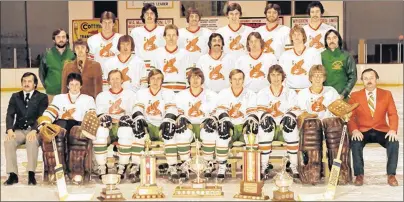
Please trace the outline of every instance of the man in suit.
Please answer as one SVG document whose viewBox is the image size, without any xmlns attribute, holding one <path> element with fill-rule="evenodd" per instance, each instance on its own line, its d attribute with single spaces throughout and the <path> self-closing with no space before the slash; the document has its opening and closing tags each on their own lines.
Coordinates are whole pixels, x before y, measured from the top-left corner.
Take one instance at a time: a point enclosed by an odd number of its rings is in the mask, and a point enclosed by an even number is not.
<svg viewBox="0 0 404 202">
<path fill-rule="evenodd" d="M 37 135 L 36 131 L 31 129 L 36 128 L 37 123 L 36 122 L 37 118 L 43 113 L 48 105 L 48 100 L 47 95 L 36 90 L 38 83 L 38 79 L 36 75 L 30 72 L 26 72 L 21 78 L 21 82 L 23 90 L 13 94 L 9 102 L 6 118 L 6 127 L 7 135 L 4 142 L 6 161 L 6 172 L 10 174 L 8 180 L 4 182 L 4 185 L 11 185 L 18 182 L 18 174 L 16 150 L 18 146 L 25 143 L 27 150 L 28 166 L 27 168 L 29 176 L 28 185 L 36 185 L 35 174 L 35 170 L 37 166 L 38 148 L 39 146 L 36 135 Z"/>
<path fill-rule="evenodd" d="M 364 84 L 365 88 L 359 91 L 352 93 L 349 103 L 358 103 L 361 105 L 353 111 L 351 119 L 348 123 L 349 131 L 352 135 L 351 147 L 354 166 L 354 174 L 356 177 L 354 184 L 359 186 L 363 185 L 364 175 L 363 149 L 367 143 L 378 143 L 382 146 L 387 149 L 387 174 L 388 176 L 387 181 L 390 186 L 398 186 L 398 183 L 395 177 L 398 159 L 399 144 L 397 132 L 398 126 L 398 117 L 396 107 L 392 95 L 390 91 L 377 88 L 377 80 L 379 77 L 376 71 L 372 69 L 367 69 L 362 72 L 361 78 Z M 388 116 L 389 124 L 385 121 Z"/>
</svg>

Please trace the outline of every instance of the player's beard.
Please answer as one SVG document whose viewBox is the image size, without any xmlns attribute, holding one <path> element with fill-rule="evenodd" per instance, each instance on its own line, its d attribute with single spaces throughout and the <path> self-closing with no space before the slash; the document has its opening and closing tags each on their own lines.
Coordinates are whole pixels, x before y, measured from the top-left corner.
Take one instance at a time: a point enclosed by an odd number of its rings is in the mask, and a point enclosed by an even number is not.
<svg viewBox="0 0 404 202">
<path fill-rule="evenodd" d="M 269 23 L 273 23 L 277 21 L 277 18 L 271 17 L 267 18 L 267 19 Z"/>
<path fill-rule="evenodd" d="M 55 43 L 55 47 L 56 46 L 59 48 L 65 48 L 67 44 L 67 42 L 66 42 L 61 45 L 57 43 Z"/>
</svg>

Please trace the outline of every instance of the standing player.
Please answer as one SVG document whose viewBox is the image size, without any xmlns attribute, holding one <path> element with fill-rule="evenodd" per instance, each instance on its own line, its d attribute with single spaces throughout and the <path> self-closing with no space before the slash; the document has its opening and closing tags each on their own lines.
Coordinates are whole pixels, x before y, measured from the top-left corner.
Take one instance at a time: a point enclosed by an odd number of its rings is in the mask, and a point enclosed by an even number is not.
<svg viewBox="0 0 404 202">
<path fill-rule="evenodd" d="M 310 17 L 309 24 L 303 26 L 303 27 L 308 38 L 307 43 L 308 47 L 313 47 L 318 50 L 319 54 L 320 53 L 325 50 L 324 41 L 325 34 L 328 30 L 332 29 L 336 29 L 332 26 L 328 25 L 321 22 L 321 18 L 324 13 L 324 8 L 320 1 L 314 1 L 309 4 L 307 9 L 307 13 Z"/>
<path fill-rule="evenodd" d="M 118 41 L 121 36 L 121 34 L 113 32 L 113 28 L 115 24 L 116 18 L 115 14 L 109 11 L 104 11 L 100 17 L 100 22 L 102 29 L 101 33 L 98 33 L 90 37 L 87 41 L 89 47 L 90 53 L 89 51 L 89 56 L 100 64 L 104 74 L 108 74 L 105 71 L 105 62 L 110 58 L 111 58 L 119 53 L 117 47 Z M 103 75 L 103 91 L 110 89 L 106 80 L 107 75 Z"/>
<path fill-rule="evenodd" d="M 179 47 L 186 50 L 189 53 L 191 66 L 195 68 L 197 62 L 200 57 L 208 52 L 208 42 L 209 36 L 213 33 L 208 28 L 200 28 L 199 23 L 201 16 L 198 10 L 194 8 L 190 7 L 187 12 L 186 19 L 189 27 L 179 29 Z"/>
<path fill-rule="evenodd" d="M 219 30 L 215 31 L 223 36 L 225 45 L 224 48 L 225 53 L 231 53 L 234 57 L 238 58 L 242 55 L 246 54 L 246 48 L 245 46 L 248 34 L 253 31 L 253 28 L 240 24 L 240 16 L 242 16 L 242 11 L 241 6 L 237 3 L 233 3 L 228 6 L 226 11 L 226 15 L 229 20 L 229 24 L 223 27 L 218 29 Z"/>
<path fill-rule="evenodd" d="M 190 66 L 188 54 L 184 49 L 179 48 L 177 44 L 178 38 L 178 29 L 176 25 L 171 24 L 166 26 L 164 32 L 164 36 L 166 43 L 165 47 L 161 47 L 154 51 L 153 54 L 155 56 L 153 60 L 154 60 L 156 64 L 156 68 L 162 71 L 165 79 L 163 84 L 163 88 L 173 90 L 174 92 L 178 92 L 185 89 L 187 85 L 186 80 L 186 71 Z"/>
<path fill-rule="evenodd" d="M 106 62 L 104 70 L 105 71 L 104 76 L 108 76 L 110 71 L 117 69 L 122 72 L 123 88 L 126 89 L 131 90 L 135 92 L 142 86 L 141 82 L 141 78 L 145 75 L 145 65 L 143 61 L 138 56 L 133 53 L 135 46 L 134 42 L 132 37 L 128 35 L 123 35 L 125 36 L 120 37 L 118 41 L 118 49 L 120 52 L 118 55 L 113 57 Z"/>
<path fill-rule="evenodd" d="M 266 25 L 263 25 L 255 30 L 255 31 L 260 33 L 265 43 L 264 49 L 264 53 L 271 53 L 275 54 L 276 58 L 278 59 L 284 51 L 286 46 L 291 44 L 289 36 L 290 28 L 286 26 L 278 24 L 279 18 L 280 13 L 281 15 L 281 9 L 278 4 L 268 3 L 264 11 L 267 20 Z"/>
<path fill-rule="evenodd" d="M 212 90 L 218 94 L 222 89 L 229 87 L 230 81 L 229 83 L 228 76 L 232 68 L 233 70 L 234 59 L 231 55 L 223 52 L 224 42 L 222 35 L 216 33 L 212 33 L 209 38 L 208 47 L 209 45 L 209 52 L 206 54 L 200 57 L 196 66 L 202 70 L 204 74 L 205 80 L 205 84 L 204 86 L 208 89 Z"/>
<path fill-rule="evenodd" d="M 284 52 L 281 56 L 279 60 L 279 64 L 284 70 L 286 74 L 286 84 L 289 88 L 298 90 L 309 87 L 311 84 L 309 80 L 308 73 L 311 67 L 317 64 L 321 64 L 321 57 L 320 53 L 313 48 L 306 47 L 304 44 L 306 43 L 307 39 L 306 35 L 303 29 L 299 26 L 296 26 L 291 29 L 290 36 L 294 48 Z"/>
<path fill-rule="evenodd" d="M 260 90 L 269 85 L 268 84 L 266 77 L 268 74 L 268 70 L 271 65 L 277 64 L 277 60 L 273 53 L 264 53 L 263 50 L 265 45 L 263 40 L 258 32 L 251 32 L 247 38 L 247 49 L 249 53 L 248 55 L 244 55 L 239 58 L 236 62 L 235 67 L 237 69 L 241 69 L 246 75 L 245 87 L 251 90 L 256 93 Z"/>
</svg>

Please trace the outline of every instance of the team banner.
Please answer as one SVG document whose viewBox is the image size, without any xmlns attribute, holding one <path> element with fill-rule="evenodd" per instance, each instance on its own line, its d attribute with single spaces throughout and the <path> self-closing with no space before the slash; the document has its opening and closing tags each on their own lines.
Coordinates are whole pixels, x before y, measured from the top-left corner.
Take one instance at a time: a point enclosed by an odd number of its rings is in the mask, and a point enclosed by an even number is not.
<svg viewBox="0 0 404 202">
<path fill-rule="evenodd" d="M 82 39 L 86 40 L 93 35 L 97 34 L 97 33 L 101 32 L 102 28 L 100 23 L 100 19 L 96 18 L 98 19 L 86 19 L 72 20 L 72 38 L 73 42 L 81 38 Z M 117 18 L 116 20 L 113 29 L 114 32 L 119 32 L 119 22 Z"/>
<path fill-rule="evenodd" d="M 322 16 L 321 20 L 323 21 L 321 22 L 332 26 L 337 30 L 339 31 L 339 16 Z M 302 26 L 308 24 L 309 22 L 310 17 L 298 16 L 294 16 L 292 17 L 291 18 L 291 27 L 295 26 L 293 25 L 298 25 Z"/>
<path fill-rule="evenodd" d="M 129 9 L 142 9 L 144 5 L 148 3 L 153 5 L 157 7 L 159 9 L 169 9 L 173 8 L 173 1 L 126 1 L 126 8 Z"/>
<path fill-rule="evenodd" d="M 127 19 L 126 22 L 126 33 L 129 35 L 132 29 L 138 27 L 144 26 L 144 25 L 141 19 Z M 165 26 L 169 24 L 174 24 L 174 22 L 173 18 L 160 18 L 157 20 L 157 24 L 160 26 Z"/>
<path fill-rule="evenodd" d="M 249 26 L 253 28 L 255 28 L 254 29 L 266 24 L 267 20 L 265 17 L 241 17 L 240 19 L 240 23 L 244 25 Z M 284 25 L 284 21 L 283 17 L 279 17 L 278 20 L 278 24 Z"/>
</svg>

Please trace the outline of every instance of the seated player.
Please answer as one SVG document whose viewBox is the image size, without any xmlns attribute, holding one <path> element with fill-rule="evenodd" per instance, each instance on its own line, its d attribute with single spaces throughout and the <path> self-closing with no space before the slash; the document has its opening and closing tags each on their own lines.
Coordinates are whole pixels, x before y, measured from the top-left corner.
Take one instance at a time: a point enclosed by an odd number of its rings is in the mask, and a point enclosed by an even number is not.
<svg viewBox="0 0 404 202">
<path fill-rule="evenodd" d="M 131 125 L 131 116 L 132 108 L 135 98 L 135 94 L 129 89 L 123 89 L 123 76 L 121 71 L 115 69 L 110 71 L 108 74 L 107 80 L 111 88 L 107 91 L 102 92 L 96 97 L 97 114 L 100 120 L 100 125 L 97 131 L 96 138 L 93 142 L 95 154 L 95 158 L 99 167 L 99 174 L 101 175 L 106 174 L 107 147 L 110 143 L 118 141 L 118 148 L 119 164 L 117 173 L 123 176 L 126 164 L 128 164 L 131 153 L 130 149 L 132 145 L 132 139 L 133 135 Z M 138 167 L 132 167 L 130 174 L 130 178 L 134 178 Z"/>
<path fill-rule="evenodd" d="M 301 181 L 304 183 L 316 184 L 320 181 L 322 149 L 323 131 L 328 151 L 329 167 L 331 169 L 333 160 L 336 158 L 343 129 L 343 125 L 344 123 L 342 119 L 333 115 L 327 108 L 333 102 L 340 98 L 338 92 L 332 87 L 323 85 L 326 78 L 326 71 L 323 65 L 314 65 L 309 72 L 309 79 L 312 84 L 311 86 L 300 91 L 297 98 L 298 102 L 298 107 L 302 110 L 314 116 L 304 119 L 303 116 L 299 118 L 302 124 L 300 134 L 301 134 L 300 138 L 298 156 L 298 169 Z M 349 183 L 352 177 L 351 176 L 349 139 L 345 138 L 341 155 L 342 162 L 339 180 L 339 185 L 343 185 Z"/>
<path fill-rule="evenodd" d="M 38 125 L 37 131 L 41 131 L 42 126 L 46 123 L 51 124 L 55 124 L 63 128 L 62 132 L 55 137 L 59 159 L 59 160 L 68 176 L 76 182 L 82 182 L 83 176 L 85 181 L 89 181 L 91 163 L 88 157 L 91 153 L 92 150 L 89 143 L 89 139 L 81 133 L 80 125 L 86 113 L 91 110 L 95 110 L 95 103 L 93 98 L 89 95 L 81 94 L 82 82 L 82 78 L 80 74 L 76 73 L 72 73 L 67 76 L 67 82 L 69 91 L 65 94 L 60 94 L 55 96 L 52 102 L 41 116 L 37 119 Z M 42 141 L 42 145 L 44 164 L 44 181 L 48 181 L 53 179 L 55 172 L 54 168 L 56 165 L 52 143 L 48 142 Z M 39 132 L 43 136 L 43 132 Z"/>
<path fill-rule="evenodd" d="M 265 176 L 269 173 L 271 166 L 267 166 L 268 164 L 269 156 L 272 151 L 272 141 L 274 140 L 274 136 L 279 136 L 278 134 L 283 132 L 283 137 L 287 145 L 287 151 L 290 163 L 289 170 L 293 175 L 294 177 L 298 177 L 297 164 L 297 154 L 299 139 L 299 135 L 297 127 L 297 96 L 296 92 L 283 85 L 286 76 L 281 66 L 279 65 L 274 65 L 269 68 L 267 78 L 270 84 L 271 85 L 259 91 L 257 95 L 257 114 L 260 119 L 260 127 L 258 133 L 258 139 L 259 149 L 261 150 L 262 166 L 261 174 Z"/>
</svg>

